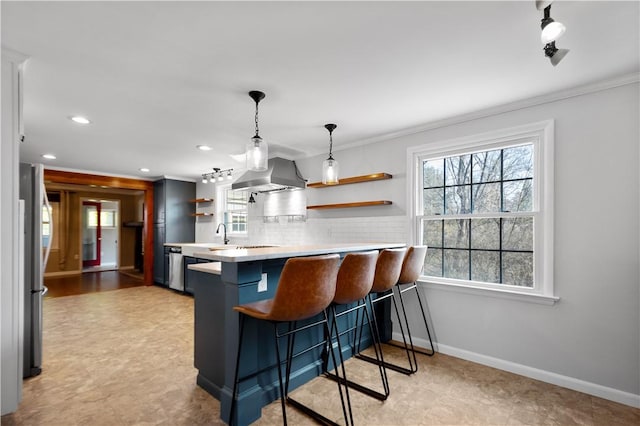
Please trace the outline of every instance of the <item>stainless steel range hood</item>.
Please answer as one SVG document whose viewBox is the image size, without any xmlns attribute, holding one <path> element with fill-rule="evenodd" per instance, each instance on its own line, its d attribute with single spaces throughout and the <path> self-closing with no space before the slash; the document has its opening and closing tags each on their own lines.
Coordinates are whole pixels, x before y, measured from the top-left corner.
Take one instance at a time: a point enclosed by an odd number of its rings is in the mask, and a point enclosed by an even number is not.
<svg viewBox="0 0 640 426">
<path fill-rule="evenodd" d="M 238 178 L 232 185 L 232 190 L 243 189 L 251 189 L 256 192 L 289 189 L 302 189 L 306 188 L 306 182 L 300 175 L 294 161 L 276 157 L 268 160 L 268 169 L 262 172 L 248 171 Z"/>
</svg>

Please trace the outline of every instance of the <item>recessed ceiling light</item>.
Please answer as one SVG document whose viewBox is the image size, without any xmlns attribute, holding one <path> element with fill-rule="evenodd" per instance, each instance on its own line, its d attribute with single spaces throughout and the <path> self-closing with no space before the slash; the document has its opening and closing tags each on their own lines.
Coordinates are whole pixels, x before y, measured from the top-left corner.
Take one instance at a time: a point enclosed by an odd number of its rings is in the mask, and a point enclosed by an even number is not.
<svg viewBox="0 0 640 426">
<path fill-rule="evenodd" d="M 73 116 L 69 118 L 71 119 L 71 120 L 79 124 L 90 124 L 91 122 L 91 121 L 84 117 L 80 116 Z"/>
<path fill-rule="evenodd" d="M 150 169 L 146 168 L 140 168 L 139 171 L 144 172 L 146 173 L 150 171 Z"/>
<path fill-rule="evenodd" d="M 196 147 L 200 150 L 205 151 L 209 151 L 213 149 L 210 146 L 206 145 L 197 145 Z"/>
<path fill-rule="evenodd" d="M 42 156 L 43 158 L 52 160 L 56 159 L 56 156 L 52 154 L 43 154 Z"/>
</svg>

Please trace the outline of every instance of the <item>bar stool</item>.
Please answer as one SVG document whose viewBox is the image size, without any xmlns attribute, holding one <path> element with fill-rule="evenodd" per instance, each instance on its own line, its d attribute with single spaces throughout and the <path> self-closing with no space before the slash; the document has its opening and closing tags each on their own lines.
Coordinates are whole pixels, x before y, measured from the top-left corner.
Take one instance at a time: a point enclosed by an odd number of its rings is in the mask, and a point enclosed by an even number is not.
<svg viewBox="0 0 640 426">
<path fill-rule="evenodd" d="M 337 319 L 353 312 L 358 314 L 363 310 L 363 319 L 367 319 L 382 383 L 383 393 L 347 379 L 328 372 L 324 374 L 333 380 L 338 381 L 353 389 L 380 400 L 386 400 L 389 394 L 389 388 L 386 370 L 383 363 L 382 350 L 376 322 L 369 315 L 366 299 L 373 285 L 378 254 L 378 250 L 369 252 L 349 253 L 343 258 L 338 274 L 336 288 L 336 293 L 332 303 L 329 308 L 331 313 L 331 335 L 328 340 L 328 345 L 333 346 L 334 335 L 338 343 L 338 348 L 341 352 L 340 337 L 350 332 L 357 331 L 358 317 L 356 315 L 355 326 L 340 331 Z M 355 345 L 356 339 L 354 335 L 352 351 Z M 343 308 L 338 312 L 339 306 Z M 349 399 L 349 409 L 351 410 Z"/>
<path fill-rule="evenodd" d="M 428 246 L 411 246 L 408 250 L 404 259 L 401 272 L 395 288 L 399 297 L 409 339 L 410 346 L 409 350 L 429 356 L 433 356 L 435 351 L 424 308 L 417 286 L 417 281 L 423 269 Z M 430 350 L 421 351 L 414 347 L 411 333 L 404 302 L 402 294 L 413 289 L 415 289 L 430 345 Z M 404 347 L 398 344 L 390 343 L 391 345 L 399 347 Z M 404 349 L 408 348 L 405 341 Z"/>
<path fill-rule="evenodd" d="M 409 366 L 408 368 L 395 364 L 384 361 L 381 361 L 385 367 L 404 374 L 409 375 L 417 371 L 417 362 L 415 354 L 409 347 L 407 343 L 402 320 L 401 320 L 398 307 L 395 299 L 393 289 L 398 281 L 407 249 L 405 248 L 399 248 L 397 249 L 386 249 L 381 251 L 377 261 L 373 286 L 371 292 L 367 296 L 373 312 L 375 304 L 390 298 L 393 304 L 402 336 Z M 380 362 L 375 358 L 363 354 L 358 350 L 357 357 L 373 363 Z M 377 295 L 375 300 L 372 296 L 373 292 Z"/>
<path fill-rule="evenodd" d="M 245 322 L 246 317 L 267 321 L 273 325 L 277 363 L 280 397 L 283 416 L 283 423 L 287 425 L 286 408 L 285 402 L 290 402 L 305 413 L 327 424 L 336 424 L 313 410 L 297 402 L 291 400 L 288 396 L 288 390 L 295 333 L 319 325 L 324 325 L 325 335 L 330 335 L 327 318 L 326 309 L 334 298 L 340 258 L 337 254 L 300 258 L 289 258 L 283 267 L 274 298 L 266 300 L 235 306 L 234 310 L 239 312 L 240 330 L 230 417 L 229 424 L 233 424 L 239 381 L 239 368 Z M 283 385 L 279 339 L 287 336 L 286 378 Z M 349 425 L 341 384 L 337 383 L 345 420 Z M 319 315 L 322 314 L 322 318 L 312 323 L 297 327 L 296 323 Z M 289 324 L 287 331 L 281 333 L 277 326 L 283 323 Z M 330 351 L 337 372 L 337 362 L 332 349 Z M 326 345 L 323 340 L 319 345 Z M 256 374 L 242 378 L 246 379 Z"/>
</svg>

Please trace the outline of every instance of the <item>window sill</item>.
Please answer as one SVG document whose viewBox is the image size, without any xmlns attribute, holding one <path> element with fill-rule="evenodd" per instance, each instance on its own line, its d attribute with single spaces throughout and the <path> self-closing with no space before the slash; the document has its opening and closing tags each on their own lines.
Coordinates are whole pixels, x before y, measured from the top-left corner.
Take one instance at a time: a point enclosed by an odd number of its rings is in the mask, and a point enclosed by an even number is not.
<svg viewBox="0 0 640 426">
<path fill-rule="evenodd" d="M 477 287 L 468 285 L 447 283 L 442 283 L 423 280 L 418 281 L 423 287 L 436 290 L 453 292 L 481 296 L 498 298 L 547 305 L 552 306 L 561 299 L 558 297 L 531 293 L 517 292 L 516 291 Z"/>
</svg>

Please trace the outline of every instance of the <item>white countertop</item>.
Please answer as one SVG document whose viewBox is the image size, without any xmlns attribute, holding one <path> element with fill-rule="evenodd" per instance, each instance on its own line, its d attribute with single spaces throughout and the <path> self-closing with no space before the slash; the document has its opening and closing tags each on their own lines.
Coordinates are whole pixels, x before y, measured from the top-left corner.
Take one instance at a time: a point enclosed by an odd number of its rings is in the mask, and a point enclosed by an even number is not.
<svg viewBox="0 0 640 426">
<path fill-rule="evenodd" d="M 221 275 L 221 262 L 211 262 L 207 263 L 200 263 L 188 265 L 188 269 L 203 272 L 217 275 Z"/>
<path fill-rule="evenodd" d="M 193 256 L 195 252 L 199 252 L 208 250 L 209 248 L 224 247 L 224 245 L 219 243 L 207 243 L 204 242 L 200 243 L 165 243 L 164 246 L 167 247 L 181 247 L 182 255 L 189 256 Z"/>
<path fill-rule="evenodd" d="M 388 248 L 406 247 L 405 243 L 338 243 L 336 244 L 326 244 L 304 245 L 241 249 L 216 250 L 194 253 L 195 257 L 223 262 L 243 262 L 294 257 L 301 256 L 307 256 L 355 251 L 378 250 Z"/>
</svg>

